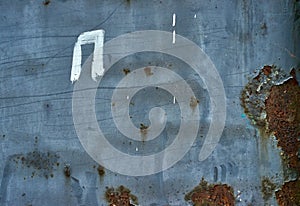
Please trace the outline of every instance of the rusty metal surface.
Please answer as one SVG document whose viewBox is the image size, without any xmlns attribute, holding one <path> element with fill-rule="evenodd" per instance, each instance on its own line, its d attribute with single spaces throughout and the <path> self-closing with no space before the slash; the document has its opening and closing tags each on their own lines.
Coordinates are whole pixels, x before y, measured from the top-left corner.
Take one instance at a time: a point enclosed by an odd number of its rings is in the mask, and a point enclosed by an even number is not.
<svg viewBox="0 0 300 206">
<path fill-rule="evenodd" d="M 240 102 L 241 92 L 249 81 L 248 76 L 255 77 L 254 70 L 260 69 L 265 65 L 275 65 L 288 74 L 292 67 L 299 68 L 299 2 L 293 0 L 251 1 L 199 1 L 195 0 L 179 1 L 158 0 L 151 1 L 129 0 L 87 0 L 7 1 L 1 0 L 0 5 L 0 159 L 0 205 L 109 205 L 105 197 L 109 188 L 126 188 L 125 198 L 128 205 L 127 187 L 137 200 L 139 205 L 161 206 L 165 205 L 180 206 L 193 204 L 184 197 L 198 185 L 203 177 L 209 184 L 225 184 L 234 190 L 235 205 L 278 205 L 275 197 L 283 194 L 279 191 L 285 181 L 294 181 L 300 175 L 294 172 L 287 173 L 275 138 L 265 138 L 246 116 Z M 92 159 L 82 147 L 75 131 L 72 115 L 72 95 L 74 85 L 70 81 L 73 48 L 78 36 L 83 32 L 99 29 L 105 29 L 105 41 L 126 33 L 141 30 L 160 30 L 172 32 L 172 16 L 175 12 L 177 18 L 176 33 L 193 41 L 211 58 L 222 79 L 226 94 L 227 112 L 226 125 L 219 143 L 211 155 L 203 161 L 199 161 L 198 157 L 209 122 L 209 107 L 208 94 L 199 78 L 190 72 L 183 72 L 179 69 L 185 66 L 182 62 L 155 54 L 141 56 L 137 55 L 120 63 L 110 73 L 112 78 L 104 79 L 106 85 L 116 85 L 121 78 L 143 64 L 163 65 L 180 73 L 192 86 L 199 100 L 199 108 L 202 115 L 199 132 L 195 142 L 184 158 L 168 169 L 159 173 L 142 177 L 134 177 L 117 174 L 104 168 Z M 147 112 L 150 107 L 164 105 L 167 111 L 171 111 L 170 125 L 159 140 L 141 146 L 138 154 L 150 154 L 159 151 L 170 142 L 165 138 L 177 132 L 179 108 L 170 103 L 172 96 L 165 91 L 159 90 L 156 98 L 152 98 L 157 92 L 153 87 L 138 93 L 131 108 L 136 125 L 148 125 Z M 135 143 L 117 137 L 109 111 L 105 108 L 97 108 L 97 117 L 113 145 L 122 151 L 135 153 Z M 83 62 L 92 52 L 92 46 L 84 46 L 83 51 Z M 105 100 L 112 91 L 108 89 L 101 92 Z M 125 190 L 121 190 L 116 196 L 121 197 Z M 102 101 L 100 94 L 97 94 L 97 101 Z"/>
</svg>

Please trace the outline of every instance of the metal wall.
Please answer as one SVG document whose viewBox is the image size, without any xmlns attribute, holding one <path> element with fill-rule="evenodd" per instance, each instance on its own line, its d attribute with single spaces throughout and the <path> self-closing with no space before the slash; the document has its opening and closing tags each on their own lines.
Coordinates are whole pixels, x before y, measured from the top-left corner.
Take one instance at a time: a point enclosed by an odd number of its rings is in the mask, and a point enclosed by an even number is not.
<svg viewBox="0 0 300 206">
<path fill-rule="evenodd" d="M 104 198 L 106 187 L 126 186 L 138 199 L 139 205 L 190 205 L 184 199 L 185 194 L 192 190 L 200 181 L 203 176 L 209 183 L 222 183 L 230 185 L 237 196 L 236 205 L 252 205 L 277 204 L 274 196 L 265 202 L 261 192 L 261 177 L 271 177 L 276 184 L 281 185 L 284 180 L 280 154 L 276 144 L 270 140 L 263 144 L 259 134 L 246 117 L 240 103 L 240 93 L 254 70 L 268 64 L 280 67 L 287 71 L 299 63 L 299 23 L 295 22 L 296 1 L 290 0 L 258 1 L 222 0 L 199 1 L 195 0 L 180 1 L 162 0 L 147 1 L 137 0 L 55 0 L 43 1 L 35 0 L 21 1 L 17 0 L 7 1 L 1 0 L 0 5 L 0 158 L 0 205 L 109 205 Z M 70 82 L 73 48 L 78 36 L 83 32 L 99 29 L 105 29 L 105 41 L 126 33 L 141 30 L 160 30 L 172 32 L 172 14 L 176 14 L 176 33 L 193 41 L 209 56 L 215 65 L 222 79 L 226 93 L 227 111 L 226 125 L 220 141 L 213 153 L 205 161 L 199 161 L 198 156 L 203 140 L 200 133 L 190 151 L 177 164 L 165 171 L 145 177 L 133 177 L 118 174 L 105 169 L 105 175 L 99 175 L 98 165 L 86 152 L 81 145 L 74 128 L 72 116 L 72 97 L 74 84 Z M 124 74 L 120 71 L 124 68 L 134 69 L 141 60 L 150 64 L 164 64 L 164 60 L 154 55 L 149 57 L 137 57 L 125 60 L 111 74 L 112 79 L 106 79 L 108 85 L 117 83 Z M 115 147 L 130 153 L 131 146 L 125 142 L 114 138 L 115 128 L 106 108 L 97 108 L 97 117 L 99 121 L 108 117 L 102 124 Z M 209 103 L 207 99 L 208 95 L 202 87 L 201 79 L 194 78 L 189 81 L 194 87 L 200 100 L 199 107 L 204 116 L 200 126 L 204 135 L 207 130 Z M 136 114 L 137 121 L 148 121 L 143 102 L 151 102 L 153 90 L 140 93 L 131 111 Z M 163 103 L 172 105 L 168 100 L 169 96 L 161 90 L 152 105 Z M 144 153 L 150 152 L 156 147 L 160 148 L 167 141 L 163 139 L 153 143 L 152 147 L 145 147 Z M 83 61 L 93 52 L 93 46 L 84 46 L 83 51 Z M 164 135 L 173 134 L 178 123 L 173 119 L 173 126 L 167 128 Z M 175 72 L 184 66 L 174 60 Z M 70 178 L 66 173 L 65 165 L 70 165 Z M 107 96 L 113 92 L 109 90 L 100 91 Z M 268 155 L 266 162 L 262 155 Z M 176 114 L 177 108 L 171 110 Z M 186 73 L 186 79 L 191 74 Z M 170 57 L 167 61 L 173 61 Z"/>
</svg>

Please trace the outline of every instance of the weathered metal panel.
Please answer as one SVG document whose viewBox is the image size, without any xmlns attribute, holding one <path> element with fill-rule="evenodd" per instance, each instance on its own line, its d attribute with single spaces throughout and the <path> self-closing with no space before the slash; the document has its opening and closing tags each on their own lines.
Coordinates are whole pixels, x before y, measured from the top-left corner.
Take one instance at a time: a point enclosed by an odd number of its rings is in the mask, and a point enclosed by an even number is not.
<svg viewBox="0 0 300 206">
<path fill-rule="evenodd" d="M 182 1 L 156 0 L 152 1 L 130 0 L 89 0 L 5 1 L 1 0 L 0 5 L 0 141 L 1 146 L 0 159 L 0 205 L 108 205 L 105 195 L 108 187 L 118 187 L 123 184 L 137 197 L 139 205 L 188 205 L 192 203 L 185 201 L 185 195 L 198 185 L 202 177 L 211 184 L 225 183 L 234 189 L 235 205 L 278 205 L 273 189 L 269 198 L 265 199 L 262 192 L 263 184 L 270 180 L 278 191 L 285 181 L 297 178 L 299 174 L 286 175 L 277 142 L 271 138 L 263 138 L 246 116 L 240 102 L 241 92 L 255 70 L 267 65 L 276 65 L 288 73 L 291 68 L 299 66 L 299 2 L 292 0 L 254 1 L 229 1 L 221 0 L 202 1 L 192 0 Z M 171 113 L 166 128 L 159 139 L 149 143 L 132 143 L 118 133 L 110 112 L 110 100 L 114 87 L 128 72 L 143 66 L 163 66 L 179 73 L 190 84 L 199 100 L 199 107 L 201 115 L 200 128 L 196 141 L 186 155 L 172 167 L 159 173 L 140 177 L 122 175 L 103 168 L 86 153 L 77 136 L 74 126 L 72 114 L 72 99 L 74 84 L 69 81 L 70 77 L 74 44 L 81 33 L 99 29 L 105 29 L 105 42 L 126 33 L 142 30 L 159 30 L 173 32 L 195 42 L 210 57 L 222 79 L 226 95 L 226 124 L 220 140 L 212 154 L 202 162 L 197 159 L 210 122 L 210 108 L 209 95 L 205 87 L 205 82 L 191 70 L 183 71 L 187 64 L 170 57 L 152 53 L 144 55 L 137 54 L 119 62 L 109 73 L 96 97 L 96 105 L 105 105 L 96 107 L 97 119 L 105 134 L 116 148 L 126 153 L 145 155 L 154 153 L 169 145 L 180 124 L 180 111 L 178 105 L 172 102 L 173 96 L 162 90 L 156 91 L 154 87 L 143 90 L 134 98 L 130 110 L 135 125 L 144 124 L 149 125 L 148 114 L 149 109 L 154 106 L 161 106 Z M 93 46 L 83 46 L 83 63 L 93 51 Z M 172 25 L 172 15 L 176 13 L 176 25 Z"/>
</svg>

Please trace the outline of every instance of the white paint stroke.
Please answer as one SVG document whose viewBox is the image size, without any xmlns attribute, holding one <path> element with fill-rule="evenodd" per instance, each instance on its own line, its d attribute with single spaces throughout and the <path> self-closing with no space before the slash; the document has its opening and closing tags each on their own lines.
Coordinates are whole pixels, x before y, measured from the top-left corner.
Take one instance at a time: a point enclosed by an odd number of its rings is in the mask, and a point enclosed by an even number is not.
<svg viewBox="0 0 300 206">
<path fill-rule="evenodd" d="M 278 85 L 276 86 L 283 84 L 290 79 L 294 78 L 291 76 L 289 77 L 288 77 L 284 79 L 281 81 L 275 83 L 275 85 Z"/>
<path fill-rule="evenodd" d="M 173 30 L 173 34 L 172 43 L 175 44 L 176 40 L 176 34 L 175 30 Z"/>
<path fill-rule="evenodd" d="M 197 14 L 196 15 L 195 13 L 194 18 L 197 18 Z"/>
<path fill-rule="evenodd" d="M 174 27 L 176 24 L 176 14 L 174 12 L 173 17 L 172 26 Z"/>
<path fill-rule="evenodd" d="M 70 79 L 72 83 L 79 79 L 81 71 L 81 67 L 82 55 L 81 46 L 86 44 L 90 44 L 94 43 L 93 62 L 92 60 L 91 76 L 94 81 L 96 81 L 97 76 L 101 76 L 104 74 L 103 57 L 103 51 L 104 37 L 105 31 L 103 30 L 96 30 L 94 31 L 90 31 L 80 34 L 74 47 L 73 54 L 72 67 Z"/>
<path fill-rule="evenodd" d="M 177 103 L 176 102 L 176 99 L 174 95 L 173 97 L 173 104 Z"/>
</svg>

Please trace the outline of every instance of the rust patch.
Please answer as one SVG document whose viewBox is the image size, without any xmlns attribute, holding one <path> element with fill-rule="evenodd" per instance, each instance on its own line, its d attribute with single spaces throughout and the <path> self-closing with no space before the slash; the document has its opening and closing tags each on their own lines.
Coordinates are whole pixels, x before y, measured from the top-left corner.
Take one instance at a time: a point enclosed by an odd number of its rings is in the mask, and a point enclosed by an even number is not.
<svg viewBox="0 0 300 206">
<path fill-rule="evenodd" d="M 199 101 L 196 97 L 192 96 L 194 97 L 191 97 L 190 102 L 190 106 L 193 110 L 194 109 L 198 106 L 199 102 Z"/>
<path fill-rule="evenodd" d="M 124 68 L 123 71 L 124 74 L 126 75 L 130 73 L 131 72 L 129 68 Z"/>
<path fill-rule="evenodd" d="M 264 200 L 268 200 L 273 195 L 275 188 L 276 190 L 276 185 L 272 182 L 271 182 L 269 178 L 265 177 L 264 177 L 261 182 L 261 191 L 263 195 Z"/>
<path fill-rule="evenodd" d="M 278 141 L 278 145 L 282 150 L 287 158 L 287 163 L 290 168 L 293 168 L 300 172 L 300 162 L 298 157 L 298 153 L 300 148 L 300 143 L 299 139 L 300 133 L 300 88 L 296 79 L 294 77 L 280 85 L 276 85 L 271 88 L 270 93 L 266 101 L 266 109 L 268 126 L 268 130 L 273 133 Z"/>
<path fill-rule="evenodd" d="M 117 188 L 116 189 L 112 187 L 111 188 L 107 188 L 105 195 L 105 198 L 106 200 L 109 204 L 109 206 L 129 206 L 138 205 L 138 199 L 135 195 L 131 194 L 131 191 L 127 188 L 122 185 Z"/>
<path fill-rule="evenodd" d="M 152 71 L 150 67 L 146 67 L 145 66 L 144 71 L 146 75 L 146 76 L 150 76 L 153 75 Z"/>
<path fill-rule="evenodd" d="M 281 190 L 277 191 L 276 192 L 276 198 L 279 205 L 280 206 L 293 206 L 300 205 L 300 181 L 299 179 L 297 180 L 287 182 L 282 186 Z"/>
<path fill-rule="evenodd" d="M 300 147 L 300 143 L 298 138 L 300 134 L 300 89 L 295 76 L 295 70 L 291 70 L 291 74 L 289 76 L 279 69 L 274 66 L 264 66 L 259 72 L 257 76 L 255 77 L 247 84 L 242 92 L 241 103 L 244 108 L 244 111 L 254 125 L 259 127 L 262 136 L 270 137 L 270 135 L 274 135 L 278 141 L 278 146 L 282 149 L 283 153 L 282 154 L 284 159 L 287 159 L 288 168 L 293 168 L 300 172 L 300 164 L 298 155 Z"/>
<path fill-rule="evenodd" d="M 192 201 L 194 206 L 203 206 L 201 205 L 210 206 L 215 206 L 219 205 L 226 206 L 231 206 L 235 205 L 235 200 L 233 188 L 225 184 L 209 184 L 202 178 L 200 184 L 187 194 L 186 193 L 185 200 L 188 201 Z"/>
</svg>

